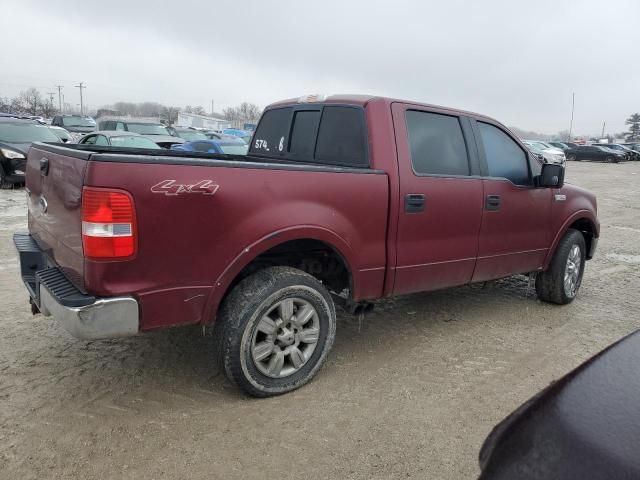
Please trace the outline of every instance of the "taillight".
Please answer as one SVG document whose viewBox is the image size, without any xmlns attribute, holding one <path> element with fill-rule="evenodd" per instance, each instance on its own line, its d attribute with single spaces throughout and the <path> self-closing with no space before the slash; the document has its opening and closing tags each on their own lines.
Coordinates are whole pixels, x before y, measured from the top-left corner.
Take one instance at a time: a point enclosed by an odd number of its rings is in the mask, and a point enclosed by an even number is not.
<svg viewBox="0 0 640 480">
<path fill-rule="evenodd" d="M 121 191 L 98 188 L 84 187 L 82 194 L 82 234 L 84 253 L 85 257 L 102 259 L 130 257 L 136 252 L 136 227 L 133 200 L 129 194 Z"/>
</svg>

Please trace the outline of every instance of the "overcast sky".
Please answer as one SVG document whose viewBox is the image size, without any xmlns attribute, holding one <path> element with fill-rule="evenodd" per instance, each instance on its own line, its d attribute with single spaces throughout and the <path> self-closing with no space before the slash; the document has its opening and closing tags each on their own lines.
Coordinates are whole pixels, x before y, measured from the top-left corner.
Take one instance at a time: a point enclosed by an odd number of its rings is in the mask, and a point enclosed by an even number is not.
<svg viewBox="0 0 640 480">
<path fill-rule="evenodd" d="M 311 93 L 367 93 L 385 95 L 476 111 L 523 129 L 552 133 L 569 128 L 572 91 L 576 93 L 574 133 L 599 132 L 605 120 L 609 134 L 625 130 L 624 121 L 631 113 L 640 111 L 640 0 L 585 0 L 381 1 L 371 0 L 273 1 L 111 0 L 107 2 L 0 0 L 0 30 L 3 38 L 0 53 L 0 96 L 12 96 L 28 86 L 35 86 L 45 93 L 62 83 L 67 103 L 79 104 L 78 89 L 73 87 L 80 81 L 86 82 L 85 101 L 92 108 L 118 101 L 155 101 L 176 106 L 201 105 L 209 111 L 214 98 L 216 110 L 248 100 L 263 107 L 280 99 Z"/>
</svg>

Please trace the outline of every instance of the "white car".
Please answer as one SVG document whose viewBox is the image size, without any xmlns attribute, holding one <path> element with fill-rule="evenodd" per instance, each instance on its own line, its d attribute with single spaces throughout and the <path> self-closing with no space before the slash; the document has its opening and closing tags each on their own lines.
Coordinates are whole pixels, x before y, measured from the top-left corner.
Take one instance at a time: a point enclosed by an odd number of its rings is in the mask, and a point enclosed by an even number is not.
<svg viewBox="0 0 640 480">
<path fill-rule="evenodd" d="M 542 157 L 546 163 L 565 165 L 566 161 L 566 157 L 563 151 L 544 142 L 536 140 L 523 140 L 523 142 L 533 153 Z"/>
</svg>

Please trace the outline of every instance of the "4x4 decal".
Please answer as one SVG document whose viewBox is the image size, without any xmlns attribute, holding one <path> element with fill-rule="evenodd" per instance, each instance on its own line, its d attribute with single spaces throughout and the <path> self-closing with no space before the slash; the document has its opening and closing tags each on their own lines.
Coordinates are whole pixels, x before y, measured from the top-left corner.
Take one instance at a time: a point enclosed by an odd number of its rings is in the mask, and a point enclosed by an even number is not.
<svg viewBox="0 0 640 480">
<path fill-rule="evenodd" d="M 178 183 L 174 180 L 164 180 L 151 187 L 151 192 L 172 196 L 193 193 L 207 195 L 214 195 L 220 186 L 216 184 L 211 180 L 202 180 L 193 184 L 182 184 Z"/>
</svg>

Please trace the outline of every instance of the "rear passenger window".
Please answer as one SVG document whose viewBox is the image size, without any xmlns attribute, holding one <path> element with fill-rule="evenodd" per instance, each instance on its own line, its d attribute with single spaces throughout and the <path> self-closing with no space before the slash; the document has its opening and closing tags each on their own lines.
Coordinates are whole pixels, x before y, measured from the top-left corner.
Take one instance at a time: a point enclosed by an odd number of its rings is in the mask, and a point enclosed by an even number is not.
<svg viewBox="0 0 640 480">
<path fill-rule="evenodd" d="M 530 185 L 530 180 L 527 156 L 523 150 L 512 138 L 500 129 L 492 125 L 482 122 L 478 122 L 480 132 L 486 155 L 489 173 L 490 177 L 503 177 L 518 185 Z"/>
<path fill-rule="evenodd" d="M 296 156 L 303 156 L 310 160 L 313 156 L 317 129 L 320 118 L 320 110 L 316 111 L 296 111 L 294 114 L 289 149 L 289 153 Z"/>
<path fill-rule="evenodd" d="M 461 175 L 469 175 L 469 165 L 466 147 L 459 120 L 457 117 L 427 112 L 408 110 L 406 114 L 406 119 L 413 169 L 418 174 Z"/>
<path fill-rule="evenodd" d="M 281 108 L 269 110 L 265 112 L 253 137 L 249 154 L 273 155 L 284 154 L 288 143 L 288 135 L 291 112 L 291 108 Z"/>
<path fill-rule="evenodd" d="M 323 111 L 318 133 L 315 155 L 315 160 L 321 163 L 363 167 L 368 165 L 366 150 L 366 142 L 364 120 L 364 114 L 362 109 L 336 106 L 325 106 Z"/>
</svg>

